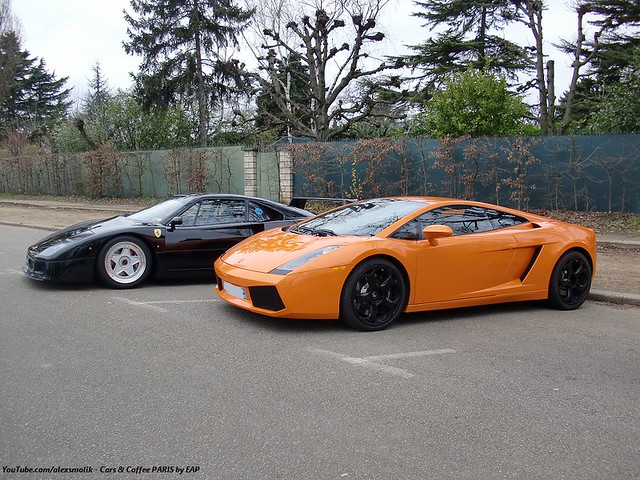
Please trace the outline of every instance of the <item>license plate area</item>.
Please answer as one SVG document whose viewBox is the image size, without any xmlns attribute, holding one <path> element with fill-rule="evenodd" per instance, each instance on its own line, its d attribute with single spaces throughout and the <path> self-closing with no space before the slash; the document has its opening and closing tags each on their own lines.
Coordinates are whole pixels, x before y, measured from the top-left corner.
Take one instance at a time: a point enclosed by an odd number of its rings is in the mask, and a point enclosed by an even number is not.
<svg viewBox="0 0 640 480">
<path fill-rule="evenodd" d="M 246 300 L 246 292 L 244 288 L 242 287 L 237 286 L 228 282 L 224 282 L 223 287 L 227 292 L 229 294 L 233 296 L 242 300 Z"/>
</svg>

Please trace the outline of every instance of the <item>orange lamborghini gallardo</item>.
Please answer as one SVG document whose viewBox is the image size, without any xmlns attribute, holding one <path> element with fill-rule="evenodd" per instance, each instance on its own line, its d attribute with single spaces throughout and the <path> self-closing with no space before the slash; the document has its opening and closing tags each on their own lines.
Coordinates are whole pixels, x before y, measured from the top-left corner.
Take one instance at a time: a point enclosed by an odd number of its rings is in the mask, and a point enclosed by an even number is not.
<svg viewBox="0 0 640 480">
<path fill-rule="evenodd" d="M 320 319 L 340 319 L 349 326 L 364 331 L 382 330 L 392 324 L 402 313 L 519 301 L 544 300 L 557 309 L 570 310 L 580 307 L 587 297 L 595 271 L 596 251 L 595 233 L 587 228 L 485 203 L 432 197 L 393 197 L 366 200 L 346 205 L 292 226 L 270 230 L 248 238 L 225 253 L 214 264 L 217 279 L 216 292 L 221 298 L 238 307 L 273 317 Z"/>
</svg>

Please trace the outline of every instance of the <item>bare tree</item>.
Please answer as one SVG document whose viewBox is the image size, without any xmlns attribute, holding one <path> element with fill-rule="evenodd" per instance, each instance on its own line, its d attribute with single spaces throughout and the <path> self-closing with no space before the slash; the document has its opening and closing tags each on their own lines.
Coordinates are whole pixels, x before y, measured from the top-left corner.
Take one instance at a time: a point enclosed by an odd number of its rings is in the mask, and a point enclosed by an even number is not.
<svg viewBox="0 0 640 480">
<path fill-rule="evenodd" d="M 276 1 L 278 17 L 258 13 L 256 18 L 263 23 L 261 30 L 262 39 L 261 52 L 255 52 L 259 67 L 257 73 L 250 74 L 262 92 L 268 94 L 278 110 L 262 112 L 275 124 L 286 124 L 301 135 L 324 141 L 337 137 L 362 120 L 376 116 L 394 118 L 394 114 L 387 109 L 376 108 L 383 102 L 377 94 L 380 82 L 374 77 L 401 65 L 382 60 L 376 60 L 371 54 L 370 46 L 384 39 L 384 34 L 377 30 L 377 21 L 388 0 L 332 0 L 328 2 L 319 0 L 311 4 L 297 4 L 298 10 L 283 1 Z M 306 90 L 303 95 L 292 96 L 292 84 L 297 80 L 298 89 L 302 85 Z M 299 69 L 290 68 L 292 59 L 299 63 Z M 244 117 L 245 121 L 254 120 Z"/>
<path fill-rule="evenodd" d="M 526 25 L 531 32 L 534 38 L 535 44 L 534 50 L 535 54 L 535 64 L 536 78 L 533 83 L 538 90 L 539 124 L 542 135 L 549 135 L 552 131 L 552 123 L 549 113 L 550 109 L 553 110 L 553 101 L 550 102 L 550 97 L 549 92 L 551 91 L 553 98 L 553 88 L 549 88 L 547 80 L 548 76 L 545 69 L 549 68 L 552 72 L 553 64 L 546 65 L 543 47 L 543 30 L 542 26 L 543 12 L 546 8 L 544 0 L 512 0 L 515 6 L 522 17 L 517 16 L 516 19 Z"/>
<path fill-rule="evenodd" d="M 588 45 L 591 48 L 587 48 L 587 40 L 584 28 L 585 17 L 591 12 L 593 5 L 589 0 L 581 0 L 573 2 L 572 7 L 576 13 L 577 17 L 577 35 L 574 43 L 564 40 L 558 45 L 560 49 L 573 56 L 572 65 L 572 78 L 565 99 L 565 106 L 561 122 L 559 127 L 560 133 L 564 133 L 572 120 L 574 101 L 579 80 L 583 76 L 582 69 L 590 63 L 598 52 L 599 46 L 599 39 L 603 32 L 606 26 L 602 26 L 594 33 L 593 42 Z"/>
</svg>

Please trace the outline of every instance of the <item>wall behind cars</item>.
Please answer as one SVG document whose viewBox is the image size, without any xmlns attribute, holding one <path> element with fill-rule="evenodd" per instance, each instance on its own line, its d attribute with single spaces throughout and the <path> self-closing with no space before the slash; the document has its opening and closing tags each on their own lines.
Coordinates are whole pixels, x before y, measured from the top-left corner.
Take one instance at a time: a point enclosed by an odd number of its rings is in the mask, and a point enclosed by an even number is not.
<svg viewBox="0 0 640 480">
<path fill-rule="evenodd" d="M 289 150 L 295 167 L 294 195 L 345 196 L 352 199 L 388 195 L 429 195 L 480 200 L 526 210 L 531 209 L 640 212 L 640 135 L 479 138 L 468 137 L 435 139 L 387 138 L 338 143 L 293 145 Z"/>
<path fill-rule="evenodd" d="M 399 137 L 320 143 L 299 139 L 286 139 L 264 148 L 248 148 L 240 146 L 129 152 L 115 152 L 105 149 L 82 153 L 57 154 L 0 149 L 0 193 L 39 195 L 107 197 L 150 197 L 163 198 L 175 194 L 197 192 L 243 193 L 287 202 L 293 196 L 364 198 L 385 195 L 432 195 L 481 200 L 522 209 L 583 210 L 640 212 L 640 135 L 612 135 L 608 136 L 588 136 L 430 139 Z"/>
</svg>

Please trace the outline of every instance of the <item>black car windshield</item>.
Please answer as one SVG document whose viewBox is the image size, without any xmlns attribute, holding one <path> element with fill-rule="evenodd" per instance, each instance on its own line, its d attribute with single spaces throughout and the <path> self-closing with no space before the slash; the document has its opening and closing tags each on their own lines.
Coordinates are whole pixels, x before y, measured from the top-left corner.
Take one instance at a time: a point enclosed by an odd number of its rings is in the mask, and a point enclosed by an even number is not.
<svg viewBox="0 0 640 480">
<path fill-rule="evenodd" d="M 347 205 L 341 208 L 316 217 L 290 229 L 291 233 L 325 236 L 339 235 L 344 236 L 371 236 L 375 235 L 393 223 L 413 212 L 426 206 L 425 202 L 411 200 L 395 199 L 376 199 Z"/>
<path fill-rule="evenodd" d="M 164 224 L 171 220 L 186 204 L 185 198 L 173 198 L 130 215 L 129 218 L 142 222 Z"/>
</svg>

